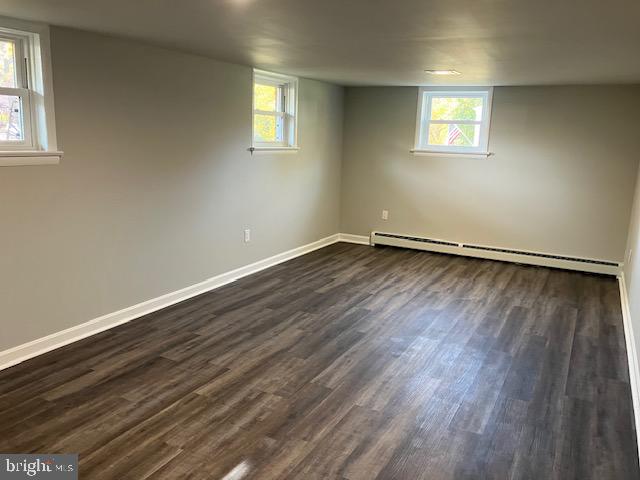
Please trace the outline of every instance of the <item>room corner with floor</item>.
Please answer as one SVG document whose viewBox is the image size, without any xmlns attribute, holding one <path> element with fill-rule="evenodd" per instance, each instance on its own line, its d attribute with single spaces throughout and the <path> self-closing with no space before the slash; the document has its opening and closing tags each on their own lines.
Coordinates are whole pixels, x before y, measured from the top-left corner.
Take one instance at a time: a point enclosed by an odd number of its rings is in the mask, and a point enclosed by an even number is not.
<svg viewBox="0 0 640 480">
<path fill-rule="evenodd" d="M 0 478 L 278 480 L 638 479 L 640 411 L 640 182 L 638 137 L 640 100 L 638 5 L 621 0 L 576 7 L 547 1 L 512 4 L 416 2 L 214 0 L 204 3 L 6 0 L 0 13 Z"/>
</svg>

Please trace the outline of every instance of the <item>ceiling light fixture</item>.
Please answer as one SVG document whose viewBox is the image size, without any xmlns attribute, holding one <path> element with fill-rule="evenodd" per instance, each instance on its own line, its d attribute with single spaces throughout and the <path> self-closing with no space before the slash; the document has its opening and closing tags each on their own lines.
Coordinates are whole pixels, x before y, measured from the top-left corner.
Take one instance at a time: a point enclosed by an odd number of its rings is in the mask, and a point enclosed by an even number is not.
<svg viewBox="0 0 640 480">
<path fill-rule="evenodd" d="M 455 70 L 425 70 L 426 73 L 433 75 L 460 75 L 461 73 Z"/>
</svg>

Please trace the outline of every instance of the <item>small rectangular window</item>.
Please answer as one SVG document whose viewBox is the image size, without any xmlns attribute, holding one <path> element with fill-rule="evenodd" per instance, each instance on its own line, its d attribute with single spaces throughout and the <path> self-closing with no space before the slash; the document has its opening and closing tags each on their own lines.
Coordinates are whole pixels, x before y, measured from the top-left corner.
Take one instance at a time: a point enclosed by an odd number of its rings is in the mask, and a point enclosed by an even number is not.
<svg viewBox="0 0 640 480">
<path fill-rule="evenodd" d="M 449 153 L 468 153 L 473 154 L 487 153 L 488 147 L 489 131 L 492 97 L 492 88 L 476 88 L 446 89 L 424 87 L 419 90 L 418 116 L 416 130 L 416 143 L 415 150 L 419 151 Z"/>
<path fill-rule="evenodd" d="M 0 32 L 0 150 L 33 148 L 32 139 L 31 116 L 31 96 L 28 89 L 28 82 L 26 69 L 29 59 L 29 36 L 16 33 Z"/>
<path fill-rule="evenodd" d="M 4 18 L 0 18 L 0 166 L 58 163 L 61 153 L 57 149 L 49 41 L 49 28 L 45 25 Z"/>
<path fill-rule="evenodd" d="M 253 94 L 253 148 L 297 148 L 297 78 L 262 71 L 254 69 Z"/>
</svg>

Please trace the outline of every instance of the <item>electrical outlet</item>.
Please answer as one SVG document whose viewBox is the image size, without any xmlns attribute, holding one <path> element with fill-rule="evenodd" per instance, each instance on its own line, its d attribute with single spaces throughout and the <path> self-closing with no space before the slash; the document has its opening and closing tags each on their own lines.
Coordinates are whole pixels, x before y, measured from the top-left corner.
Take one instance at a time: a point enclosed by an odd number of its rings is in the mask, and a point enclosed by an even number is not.
<svg viewBox="0 0 640 480">
<path fill-rule="evenodd" d="M 251 230 L 249 229 L 245 229 L 244 232 L 244 242 L 250 242 L 251 238 Z"/>
<path fill-rule="evenodd" d="M 388 210 L 382 210 L 382 214 L 381 218 L 384 220 L 388 220 L 389 214 Z"/>
</svg>

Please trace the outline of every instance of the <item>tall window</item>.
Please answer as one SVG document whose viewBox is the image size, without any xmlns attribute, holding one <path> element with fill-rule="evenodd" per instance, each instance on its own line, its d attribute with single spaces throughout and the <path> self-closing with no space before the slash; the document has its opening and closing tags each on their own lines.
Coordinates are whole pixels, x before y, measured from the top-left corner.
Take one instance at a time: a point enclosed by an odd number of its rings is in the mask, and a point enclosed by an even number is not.
<svg viewBox="0 0 640 480">
<path fill-rule="evenodd" d="M 297 148 L 297 78 L 262 71 L 254 70 L 253 95 L 253 148 Z"/>
<path fill-rule="evenodd" d="M 57 163 L 61 154 L 57 150 L 55 131 L 49 45 L 49 30 L 47 26 L 9 19 L 0 19 L 0 165 L 11 165 L 47 163 Z M 37 160 L 48 156 L 47 162 Z"/>
<path fill-rule="evenodd" d="M 421 151 L 441 153 L 487 153 L 488 145 L 492 97 L 492 88 L 457 89 L 445 90 L 425 87 L 420 89 L 419 95 L 418 116 L 416 131 L 416 150 Z"/>
</svg>

